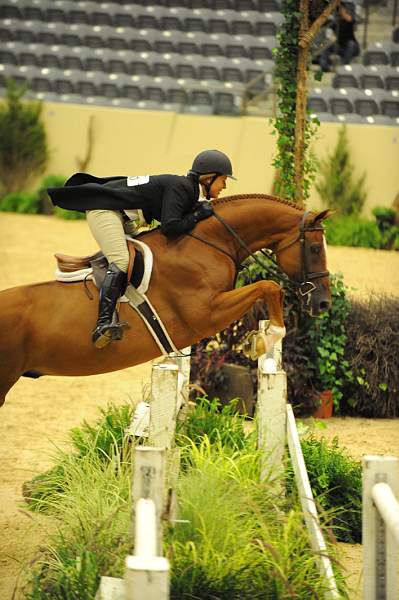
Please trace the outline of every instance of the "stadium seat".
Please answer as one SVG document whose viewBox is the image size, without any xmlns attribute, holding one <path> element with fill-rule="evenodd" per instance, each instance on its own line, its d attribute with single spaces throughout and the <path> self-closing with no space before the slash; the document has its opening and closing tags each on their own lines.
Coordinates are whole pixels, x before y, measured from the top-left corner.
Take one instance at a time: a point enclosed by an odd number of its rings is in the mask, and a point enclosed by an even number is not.
<svg viewBox="0 0 399 600">
<path fill-rule="evenodd" d="M 379 103 L 378 90 L 372 90 L 368 89 L 363 91 L 359 91 L 359 95 L 353 99 L 354 112 L 364 117 L 376 115 L 380 113 L 379 107 Z"/>
<path fill-rule="evenodd" d="M 206 22 L 205 20 L 199 17 L 189 17 L 184 19 L 182 28 L 184 31 L 191 32 L 205 32 L 207 31 Z"/>
<path fill-rule="evenodd" d="M 104 72 L 106 71 L 106 67 L 103 60 L 101 58 L 94 56 L 90 56 L 86 58 L 85 58 L 83 62 L 84 70 L 87 71 L 97 71 Z"/>
<path fill-rule="evenodd" d="M 390 55 L 392 44 L 391 42 L 375 42 L 375 43 L 370 45 L 370 46 L 363 54 L 363 65 L 378 65 L 382 64 L 385 65 L 390 64 Z"/>
<path fill-rule="evenodd" d="M 346 88 L 350 87 L 357 88 L 359 87 L 359 83 L 355 75 L 351 73 L 336 73 L 333 78 L 332 83 L 333 88 Z"/>
<path fill-rule="evenodd" d="M 361 75 L 360 76 L 360 80 L 361 88 L 366 89 L 370 89 L 377 88 L 384 89 L 385 86 L 383 70 L 381 68 L 380 72 L 368 71 Z"/>
<path fill-rule="evenodd" d="M 232 2 L 229 0 L 209 0 L 209 7 L 213 10 L 226 10 L 233 9 Z"/>
<path fill-rule="evenodd" d="M 177 63 L 174 68 L 175 76 L 179 79 L 191 79 L 195 80 L 198 77 L 196 69 L 194 65 L 186 63 Z"/>
<path fill-rule="evenodd" d="M 151 73 L 151 68 L 147 61 L 141 60 L 132 60 L 128 62 L 127 67 L 127 72 L 132 75 L 150 75 Z"/>
<path fill-rule="evenodd" d="M 165 99 L 167 103 L 175 105 L 182 105 L 187 103 L 187 92 L 182 88 L 177 86 L 173 86 L 166 89 L 166 94 Z"/>
<path fill-rule="evenodd" d="M 212 95 L 208 91 L 196 90 L 192 90 L 189 94 L 187 105 L 185 107 L 185 112 L 189 112 L 211 114 L 213 113 L 213 100 Z"/>
<path fill-rule="evenodd" d="M 392 48 L 394 49 L 392 51 L 391 49 L 390 58 L 391 65 L 395 67 L 399 66 L 399 49 Z"/>
<path fill-rule="evenodd" d="M 354 112 L 353 101 L 353 92 L 358 91 L 351 88 L 345 89 L 342 88 L 338 90 L 333 90 L 329 102 L 330 111 L 336 115 L 352 113 Z"/>
<path fill-rule="evenodd" d="M 240 98 L 233 93 L 225 92 L 215 92 L 214 97 L 214 110 L 215 114 L 222 115 L 238 115 L 241 111 Z"/>
<path fill-rule="evenodd" d="M 40 64 L 41 67 L 50 68 L 62 69 L 63 67 L 57 55 L 53 53 L 44 53 L 39 56 Z"/>
<path fill-rule="evenodd" d="M 280 0 L 258 0 L 258 10 L 261 12 L 279 12 L 281 9 L 281 4 Z"/>
<path fill-rule="evenodd" d="M 92 25 L 107 26 L 112 26 L 114 25 L 112 17 L 109 13 L 109 12 L 97 10 L 97 11 L 92 12 L 90 16 L 90 22 Z"/>
<path fill-rule="evenodd" d="M 89 25 L 90 23 L 89 16 L 87 12 L 85 10 L 73 9 L 68 12 L 68 19 L 71 24 L 80 24 Z"/>
<path fill-rule="evenodd" d="M 19 55 L 19 59 L 18 61 L 19 65 L 26 65 L 39 66 L 40 64 L 39 58 L 37 54 L 35 52 L 29 51 L 25 51 L 27 52 L 21 52 Z"/>
<path fill-rule="evenodd" d="M 227 34 L 230 32 L 229 23 L 228 21 L 222 18 L 213 18 L 208 20 L 208 32 L 211 34 Z"/>
<path fill-rule="evenodd" d="M 310 90 L 308 94 L 307 105 L 309 110 L 313 113 L 325 113 L 330 112 L 329 101 L 332 94 L 332 90 L 325 88 L 317 87 Z"/>
<path fill-rule="evenodd" d="M 36 5 L 37 6 L 24 6 L 22 9 L 22 19 L 25 21 L 36 21 L 34 20 L 40 21 L 44 21 L 45 19 L 45 15 L 44 11 L 42 11 L 40 7 Z"/>
<path fill-rule="evenodd" d="M 232 21 L 230 25 L 230 30 L 233 35 L 254 35 L 254 30 L 252 24 L 249 20 L 245 19 L 237 19 Z"/>
<path fill-rule="evenodd" d="M 395 91 L 390 92 L 386 92 L 384 97 L 380 101 L 380 108 L 382 114 L 391 118 L 399 118 L 399 92 Z"/>
<path fill-rule="evenodd" d="M 220 81 L 221 77 L 218 69 L 214 66 L 210 65 L 205 65 L 207 66 L 200 66 L 198 69 L 198 73 L 199 79 L 203 80 L 204 81 L 211 80 L 215 80 Z"/>
<path fill-rule="evenodd" d="M 233 0 L 233 9 L 239 12 L 250 11 L 257 11 L 258 9 L 257 3 L 256 0 Z"/>
<path fill-rule="evenodd" d="M 122 87 L 122 92 L 124 97 L 134 101 L 138 101 L 142 99 L 142 95 L 140 87 L 131 83 L 132 84 L 127 84 Z"/>
<path fill-rule="evenodd" d="M 228 82 L 244 82 L 244 76 L 242 71 L 238 67 L 230 66 L 226 66 L 221 69 L 221 76 L 223 81 Z"/>
<path fill-rule="evenodd" d="M 67 22 L 67 13 L 62 9 L 57 7 L 51 6 L 46 8 L 45 13 L 45 20 L 48 22 L 57 22 L 55 23 L 62 22 Z"/>
<path fill-rule="evenodd" d="M 0 64 L 6 63 L 7 64 L 13 64 L 15 65 L 20 64 L 19 63 L 17 55 L 13 52 L 9 50 L 0 48 Z"/>
<path fill-rule="evenodd" d="M 18 6 L 9 4 L 4 4 L 0 5 L 0 18 L 1 20 L 6 19 L 22 19 L 23 15 L 22 11 Z"/>
<path fill-rule="evenodd" d="M 399 90 L 399 67 L 392 67 L 387 69 L 385 73 L 385 88 L 390 91 L 395 90 Z"/>
</svg>

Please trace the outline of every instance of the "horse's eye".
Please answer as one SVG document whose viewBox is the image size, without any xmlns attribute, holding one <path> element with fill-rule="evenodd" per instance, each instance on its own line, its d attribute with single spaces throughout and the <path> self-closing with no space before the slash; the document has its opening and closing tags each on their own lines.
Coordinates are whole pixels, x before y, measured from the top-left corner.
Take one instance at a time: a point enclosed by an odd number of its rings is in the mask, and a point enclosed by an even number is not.
<svg viewBox="0 0 399 600">
<path fill-rule="evenodd" d="M 312 254 L 319 255 L 321 250 L 321 246 L 318 244 L 314 244 L 310 246 L 310 250 Z"/>
</svg>

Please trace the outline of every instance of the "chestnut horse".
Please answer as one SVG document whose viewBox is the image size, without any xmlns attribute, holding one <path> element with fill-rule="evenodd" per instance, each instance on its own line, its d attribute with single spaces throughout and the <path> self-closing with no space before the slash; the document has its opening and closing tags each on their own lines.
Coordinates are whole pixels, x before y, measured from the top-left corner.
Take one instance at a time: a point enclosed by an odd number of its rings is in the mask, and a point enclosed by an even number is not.
<svg viewBox="0 0 399 600">
<path fill-rule="evenodd" d="M 283 295 L 279 285 L 271 281 L 261 281 L 234 290 L 237 265 L 251 253 L 266 247 L 274 251 L 280 268 L 297 284 L 305 305 L 316 315 L 329 307 L 330 295 L 322 222 L 329 212 L 305 213 L 289 202 L 267 195 L 254 194 L 228 197 L 213 202 L 215 215 L 199 223 L 191 235 L 183 235 L 171 240 L 156 230 L 146 233 L 143 238 L 153 251 L 154 265 L 147 297 L 156 309 L 176 347 L 184 348 L 225 328 L 241 317 L 260 299 L 267 303 L 271 326 L 270 343 L 284 335 L 282 303 Z M 114 371 L 145 362 L 160 355 L 159 349 L 138 315 L 129 305 L 120 304 L 120 319 L 131 324 L 122 341 L 112 343 L 100 350 L 92 345 L 91 334 L 97 319 L 98 295 L 91 281 L 87 283 L 95 299 L 89 299 L 83 282 L 69 283 L 51 281 L 11 288 L 0 292 L 0 406 L 4 401 L 7 393 L 23 373 L 31 372 L 46 375 L 80 376 Z"/>
</svg>

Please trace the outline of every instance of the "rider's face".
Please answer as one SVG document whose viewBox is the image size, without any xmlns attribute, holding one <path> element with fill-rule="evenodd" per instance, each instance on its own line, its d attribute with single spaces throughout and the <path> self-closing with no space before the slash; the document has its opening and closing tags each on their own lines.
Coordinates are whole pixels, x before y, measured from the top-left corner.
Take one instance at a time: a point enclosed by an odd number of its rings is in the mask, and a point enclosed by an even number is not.
<svg viewBox="0 0 399 600">
<path fill-rule="evenodd" d="M 211 198 L 218 198 L 218 197 L 222 190 L 226 188 L 226 184 L 227 178 L 225 175 L 221 175 L 217 177 L 213 183 L 210 188 L 210 194 Z"/>
</svg>

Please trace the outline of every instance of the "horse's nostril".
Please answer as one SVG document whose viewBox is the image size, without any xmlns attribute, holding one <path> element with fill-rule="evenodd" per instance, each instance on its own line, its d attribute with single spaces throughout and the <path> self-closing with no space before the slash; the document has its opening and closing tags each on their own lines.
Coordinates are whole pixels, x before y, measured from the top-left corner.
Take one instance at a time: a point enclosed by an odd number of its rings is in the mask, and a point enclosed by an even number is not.
<svg viewBox="0 0 399 600">
<path fill-rule="evenodd" d="M 330 304 L 328 300 L 321 300 L 319 304 L 319 308 L 321 311 L 325 311 L 329 309 Z"/>
</svg>

